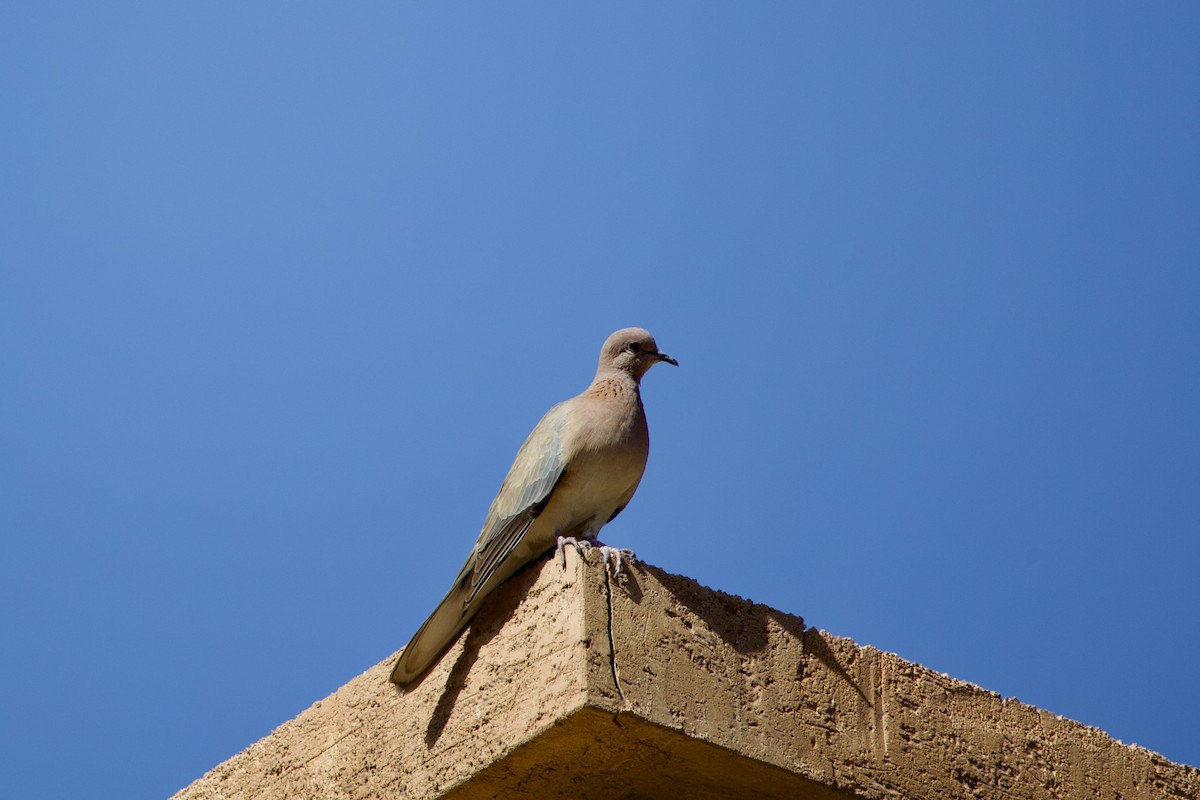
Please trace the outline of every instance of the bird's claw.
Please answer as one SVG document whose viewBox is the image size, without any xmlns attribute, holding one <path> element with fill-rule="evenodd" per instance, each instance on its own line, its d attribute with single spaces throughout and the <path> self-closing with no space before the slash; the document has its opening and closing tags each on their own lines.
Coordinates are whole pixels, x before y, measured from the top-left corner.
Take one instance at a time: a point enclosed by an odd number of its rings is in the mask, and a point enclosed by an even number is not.
<svg viewBox="0 0 1200 800">
<path fill-rule="evenodd" d="M 632 561 L 636 559 L 636 553 L 632 549 L 614 547 L 584 538 L 565 537 L 560 534 L 557 536 L 556 557 L 561 567 L 565 570 L 566 566 L 565 550 L 567 546 L 573 546 L 586 563 L 588 553 L 594 549 L 599 552 L 602 564 L 611 569 L 614 577 L 619 574 L 625 560 Z"/>
<path fill-rule="evenodd" d="M 633 549 L 614 547 L 597 543 L 596 549 L 600 553 L 602 564 L 612 567 L 612 573 L 614 577 L 620 573 L 624 558 L 632 561 L 636 559 L 636 555 Z"/>
<path fill-rule="evenodd" d="M 577 539 L 574 537 L 565 537 L 560 534 L 557 536 L 556 557 L 561 567 L 566 570 L 566 562 L 565 551 L 567 546 L 573 546 L 581 557 L 586 561 L 586 553 L 591 550 L 593 546 L 592 542 L 586 539 Z"/>
</svg>

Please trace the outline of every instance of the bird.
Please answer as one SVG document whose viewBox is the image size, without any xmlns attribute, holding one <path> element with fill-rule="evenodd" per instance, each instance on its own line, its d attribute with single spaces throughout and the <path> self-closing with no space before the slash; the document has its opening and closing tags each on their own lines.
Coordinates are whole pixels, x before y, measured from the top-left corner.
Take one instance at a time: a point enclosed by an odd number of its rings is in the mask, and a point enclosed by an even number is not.
<svg viewBox="0 0 1200 800">
<path fill-rule="evenodd" d="M 612 333 L 603 344 L 594 380 L 583 392 L 550 408 L 525 440 L 488 511 L 476 542 L 448 593 L 402 651 L 390 675 L 390 681 L 405 689 L 414 689 L 451 646 L 491 592 L 522 567 L 555 550 L 565 568 L 564 547 L 574 546 L 580 553 L 597 546 L 606 569 L 611 562 L 619 573 L 622 555 L 633 556 L 632 552 L 601 544 L 596 537 L 629 503 L 643 475 L 649 448 L 648 428 L 640 392 L 640 380 L 653 365 L 662 362 L 677 366 L 679 361 L 660 351 L 653 336 L 642 328 L 625 328 Z"/>
</svg>

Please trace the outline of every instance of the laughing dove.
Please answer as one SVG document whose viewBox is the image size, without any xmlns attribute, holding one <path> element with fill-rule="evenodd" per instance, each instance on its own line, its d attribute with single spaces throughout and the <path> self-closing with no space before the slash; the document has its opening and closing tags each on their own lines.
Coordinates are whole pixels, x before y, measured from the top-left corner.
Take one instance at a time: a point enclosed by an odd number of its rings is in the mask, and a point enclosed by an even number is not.
<svg viewBox="0 0 1200 800">
<path fill-rule="evenodd" d="M 481 606 L 486 596 L 520 568 L 558 546 L 560 558 L 564 546 L 590 547 L 601 528 L 615 517 L 631 499 L 642 476 L 648 455 L 648 429 L 639 390 L 640 379 L 657 361 L 678 365 L 676 360 L 659 351 L 653 337 L 644 329 L 628 328 L 613 333 L 603 345 L 595 378 L 584 392 L 551 408 L 526 439 L 488 512 L 480 536 L 448 594 L 404 648 L 389 679 L 403 688 L 415 685 L 451 645 Z M 612 556 L 619 571 L 621 551 L 601 545 L 604 562 Z"/>
</svg>

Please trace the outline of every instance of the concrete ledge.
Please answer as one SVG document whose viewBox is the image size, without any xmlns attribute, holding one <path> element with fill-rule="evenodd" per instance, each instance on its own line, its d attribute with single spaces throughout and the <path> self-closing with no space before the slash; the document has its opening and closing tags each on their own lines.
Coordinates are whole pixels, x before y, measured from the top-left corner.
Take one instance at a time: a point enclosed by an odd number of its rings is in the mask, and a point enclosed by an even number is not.
<svg viewBox="0 0 1200 800">
<path fill-rule="evenodd" d="M 392 656 L 175 795 L 178 800 L 276 798 L 822 798 L 1200 798 L 1200 771 L 1115 741 L 1102 732 L 930 671 L 891 655 L 806 627 L 800 618 L 701 587 L 693 581 L 638 563 L 616 580 L 570 553 L 566 572 L 551 561 L 532 566 L 497 591 L 464 636 L 415 690 L 405 694 L 388 682 Z"/>
</svg>

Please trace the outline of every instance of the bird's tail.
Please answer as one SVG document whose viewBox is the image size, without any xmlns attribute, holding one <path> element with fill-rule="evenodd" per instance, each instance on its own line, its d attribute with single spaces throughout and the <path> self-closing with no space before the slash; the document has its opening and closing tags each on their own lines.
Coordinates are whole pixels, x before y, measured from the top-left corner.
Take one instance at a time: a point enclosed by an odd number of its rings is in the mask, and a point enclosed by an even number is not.
<svg viewBox="0 0 1200 800">
<path fill-rule="evenodd" d="M 400 654 L 389 679 L 400 687 L 408 687 L 420 681 L 452 645 L 470 620 L 472 615 L 465 606 L 469 593 L 469 581 L 458 580 Z"/>
</svg>

